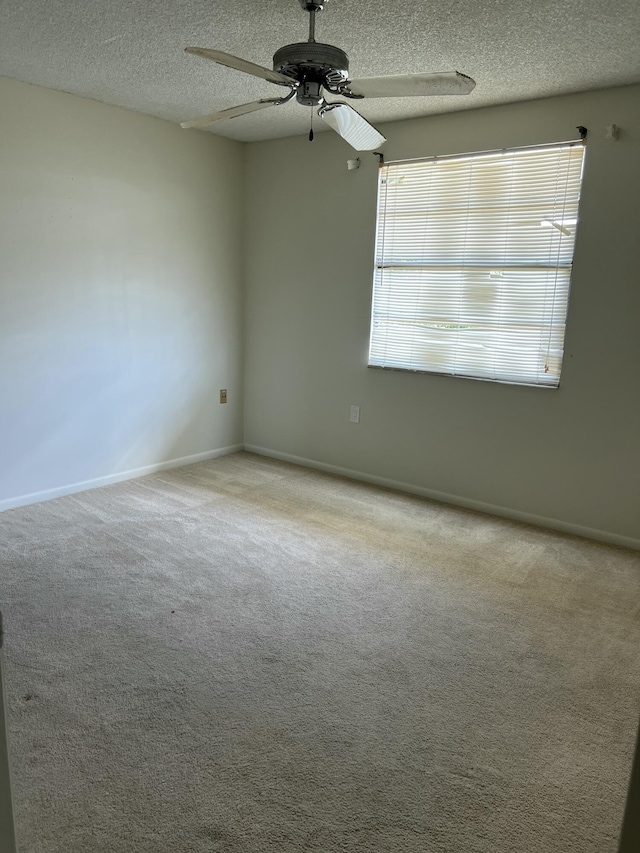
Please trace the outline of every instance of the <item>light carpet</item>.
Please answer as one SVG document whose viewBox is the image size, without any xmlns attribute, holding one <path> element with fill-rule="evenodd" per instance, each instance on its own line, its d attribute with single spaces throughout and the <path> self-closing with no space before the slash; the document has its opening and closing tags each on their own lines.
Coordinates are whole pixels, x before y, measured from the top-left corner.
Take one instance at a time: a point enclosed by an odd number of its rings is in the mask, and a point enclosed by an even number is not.
<svg viewBox="0 0 640 853">
<path fill-rule="evenodd" d="M 614 853 L 619 833 L 640 705 L 639 554 L 431 502 L 253 455 L 238 454 L 0 514 L 0 605 L 5 613 L 5 662 L 20 853 L 342 853 L 523 853 Z"/>
</svg>

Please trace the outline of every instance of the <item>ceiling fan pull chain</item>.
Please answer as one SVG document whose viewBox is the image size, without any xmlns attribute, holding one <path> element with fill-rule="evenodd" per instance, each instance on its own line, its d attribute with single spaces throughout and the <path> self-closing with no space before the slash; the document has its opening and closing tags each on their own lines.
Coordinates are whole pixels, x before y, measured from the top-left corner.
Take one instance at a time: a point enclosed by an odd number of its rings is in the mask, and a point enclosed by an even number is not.
<svg viewBox="0 0 640 853">
<path fill-rule="evenodd" d="M 313 124 L 313 120 L 314 108 L 312 105 L 311 110 L 311 125 L 308 138 L 310 142 L 312 142 L 314 138 Z"/>
</svg>

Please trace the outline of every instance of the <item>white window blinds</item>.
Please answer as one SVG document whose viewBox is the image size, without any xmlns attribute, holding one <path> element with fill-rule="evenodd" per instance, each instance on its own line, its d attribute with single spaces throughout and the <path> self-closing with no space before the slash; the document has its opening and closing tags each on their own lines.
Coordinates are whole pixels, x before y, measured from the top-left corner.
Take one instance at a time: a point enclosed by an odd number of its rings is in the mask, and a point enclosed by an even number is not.
<svg viewBox="0 0 640 853">
<path fill-rule="evenodd" d="M 580 142 L 386 164 L 380 168 L 376 249 L 369 366 L 431 372 L 532 385 L 555 386 L 559 383 L 585 144 Z"/>
</svg>

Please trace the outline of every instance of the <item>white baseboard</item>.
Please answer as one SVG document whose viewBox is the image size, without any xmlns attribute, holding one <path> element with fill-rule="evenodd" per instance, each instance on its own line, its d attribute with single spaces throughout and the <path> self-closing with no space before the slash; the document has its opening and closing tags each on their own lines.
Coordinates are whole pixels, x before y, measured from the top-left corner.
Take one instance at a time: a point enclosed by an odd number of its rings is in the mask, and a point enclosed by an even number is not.
<svg viewBox="0 0 640 853">
<path fill-rule="evenodd" d="M 255 454 L 278 459 L 302 466 L 319 470 L 403 492 L 413 494 L 433 500 L 525 523 L 614 545 L 640 550 L 640 539 L 633 538 L 556 519 L 519 511 L 513 509 L 442 492 L 349 469 L 245 443 L 244 449 Z"/>
<path fill-rule="evenodd" d="M 245 450 L 260 455 L 278 459 L 309 468 L 319 470 L 445 503 L 521 522 L 623 547 L 640 550 L 640 539 L 625 536 L 556 519 L 515 510 L 505 507 L 442 492 L 294 455 L 250 444 L 235 444 L 126 471 L 0 501 L 0 512 L 115 483 L 133 479 L 157 472 L 200 462 Z"/>
<path fill-rule="evenodd" d="M 53 499 L 59 497 L 143 476 L 161 471 L 192 464 L 241 451 L 244 449 L 242 444 L 236 444 L 158 463 L 81 482 L 7 499 L 0 501 L 0 512 L 6 510 Z"/>
</svg>

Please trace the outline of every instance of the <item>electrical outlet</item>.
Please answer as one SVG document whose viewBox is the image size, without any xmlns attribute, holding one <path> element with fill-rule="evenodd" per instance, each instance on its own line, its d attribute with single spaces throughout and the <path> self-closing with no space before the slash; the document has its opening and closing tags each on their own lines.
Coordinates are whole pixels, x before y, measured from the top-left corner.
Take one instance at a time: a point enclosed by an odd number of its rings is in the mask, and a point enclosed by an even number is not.
<svg viewBox="0 0 640 853">
<path fill-rule="evenodd" d="M 220 392 L 220 403 L 222 404 L 226 404 L 227 402 L 227 389 L 221 389 Z"/>
<path fill-rule="evenodd" d="M 356 405 L 351 405 L 350 410 L 350 422 L 356 424 L 360 422 L 360 407 Z"/>
</svg>

